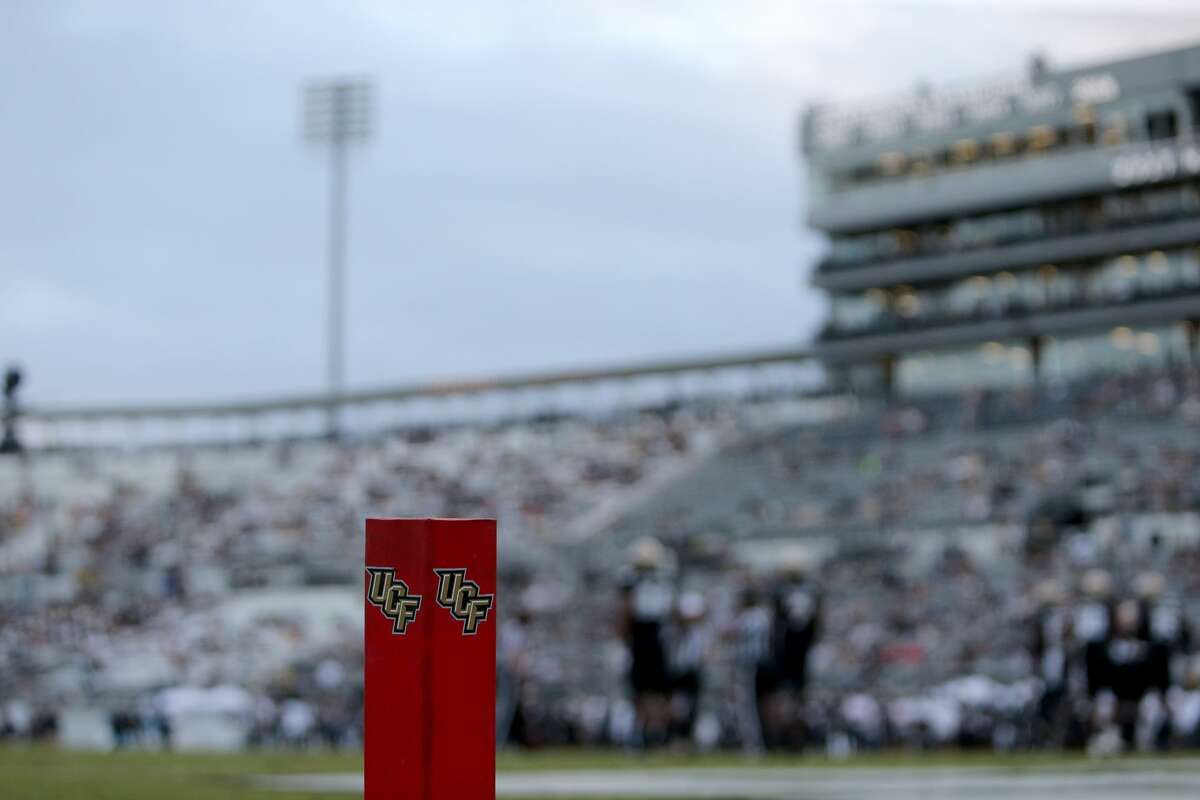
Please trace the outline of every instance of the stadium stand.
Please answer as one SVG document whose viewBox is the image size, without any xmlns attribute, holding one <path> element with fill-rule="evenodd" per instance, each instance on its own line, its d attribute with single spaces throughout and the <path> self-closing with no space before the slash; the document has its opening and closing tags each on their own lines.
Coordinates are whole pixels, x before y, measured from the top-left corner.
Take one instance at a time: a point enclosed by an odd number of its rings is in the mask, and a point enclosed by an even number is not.
<svg viewBox="0 0 1200 800">
<path fill-rule="evenodd" d="M 745 746 L 745 696 L 737 689 L 742 613 L 766 594 L 780 548 L 804 541 L 815 558 L 824 611 L 804 699 L 807 743 L 836 751 L 899 744 L 1004 747 L 1095 744 L 1116 725 L 1127 746 L 1200 744 L 1200 671 L 1185 633 L 1200 610 L 1200 373 L 1191 367 L 1022 390 L 858 403 L 855 415 L 798 424 L 805 397 L 690 403 L 605 417 L 565 417 L 488 426 L 411 429 L 337 443 L 315 440 L 208 447 L 38 452 L 0 462 L 0 705 L 4 736 L 57 739 L 76 746 L 354 746 L 361 740 L 361 605 L 355 585 L 361 564 L 364 515 L 497 516 L 501 521 L 502 568 L 499 712 L 502 739 L 523 746 L 641 743 L 625 677 L 629 656 L 616 622 L 625 553 L 633 540 L 651 533 L 665 545 L 667 582 L 684 609 L 665 623 L 670 643 L 692 642 L 703 673 L 697 711 L 679 734 L 701 747 Z M 1081 577 L 1103 569 L 1111 586 L 1104 600 L 1113 637 L 1122 631 L 1121 599 L 1140 597 L 1141 626 L 1175 632 L 1142 637 L 1167 648 L 1168 680 L 1131 712 L 1120 691 L 1086 673 L 1082 622 L 1047 645 L 1045 618 L 1083 618 L 1096 595 Z M 1141 592 L 1144 575 L 1159 575 L 1165 586 Z M 1048 667 L 1050 652 L 1061 654 L 1062 669 Z M 1066 706 L 1050 692 L 1062 683 Z"/>
</svg>

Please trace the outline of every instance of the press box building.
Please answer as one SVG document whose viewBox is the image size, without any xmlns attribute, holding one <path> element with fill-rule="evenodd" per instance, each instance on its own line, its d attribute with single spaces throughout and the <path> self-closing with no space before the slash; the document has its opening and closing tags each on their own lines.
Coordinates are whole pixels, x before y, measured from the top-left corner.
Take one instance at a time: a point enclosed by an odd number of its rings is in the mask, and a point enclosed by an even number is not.
<svg viewBox="0 0 1200 800">
<path fill-rule="evenodd" d="M 810 186 L 809 224 L 827 235 L 830 245 L 812 280 L 830 296 L 830 315 L 815 348 L 835 377 L 848 385 L 906 393 L 946 390 L 972 385 L 1004 386 L 1196 358 L 1200 292 L 1200 46 L 1074 69 L 1052 70 L 1036 59 L 1026 75 L 992 84 L 919 91 L 907 98 L 854 108 L 809 107 L 802 119 L 802 147 Z"/>
</svg>

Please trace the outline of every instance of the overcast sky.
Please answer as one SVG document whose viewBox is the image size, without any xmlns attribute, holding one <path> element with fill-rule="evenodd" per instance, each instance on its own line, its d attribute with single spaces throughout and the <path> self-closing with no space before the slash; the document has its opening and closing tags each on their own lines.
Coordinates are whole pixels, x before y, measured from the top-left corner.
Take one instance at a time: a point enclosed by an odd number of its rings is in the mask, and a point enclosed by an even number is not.
<svg viewBox="0 0 1200 800">
<path fill-rule="evenodd" d="M 322 379 L 327 161 L 302 144 L 298 132 L 299 87 L 312 76 L 372 74 L 378 85 L 378 132 L 352 159 L 348 380 L 352 386 L 800 343 L 813 333 L 825 310 L 804 282 L 819 244 L 803 230 L 803 178 L 795 147 L 796 116 L 804 102 L 858 97 L 1021 69 L 1033 49 L 1061 65 L 1200 40 L 1200 14 L 1186 2 L 949 3 L 516 1 L 444 2 L 199 1 L 87 2 L 0 0 L 0 359 L 27 367 L 29 402 L 54 405 L 107 401 L 228 398 L 319 388 Z"/>
</svg>

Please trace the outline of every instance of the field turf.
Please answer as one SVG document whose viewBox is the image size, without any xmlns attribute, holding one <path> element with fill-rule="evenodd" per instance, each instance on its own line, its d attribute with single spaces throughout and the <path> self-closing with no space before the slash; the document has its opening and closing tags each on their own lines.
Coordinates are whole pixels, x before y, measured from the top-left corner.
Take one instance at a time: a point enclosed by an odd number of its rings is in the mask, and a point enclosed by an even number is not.
<svg viewBox="0 0 1200 800">
<path fill-rule="evenodd" d="M 254 776 L 292 773 L 361 772 L 361 754 L 270 752 L 242 754 L 179 754 L 144 752 L 102 753 L 65 752 L 50 748 L 0 747 L 0 797 L 4 800 L 270 800 L 345 800 L 346 794 L 268 791 L 254 786 Z M 882 754 L 837 763 L 814 757 L 773 757 L 750 762 L 735 753 L 698 756 L 663 754 L 635 757 L 612 751 L 556 751 L 532 753 L 502 753 L 497 760 L 499 771 L 655 768 L 659 767 L 842 766 L 853 768 L 935 766 L 980 766 L 1001 767 L 1018 772 L 1029 768 L 1052 767 L 1087 770 L 1087 764 L 1075 758 L 1041 755 L 1010 756 L 941 754 L 919 757 L 906 754 Z"/>
</svg>

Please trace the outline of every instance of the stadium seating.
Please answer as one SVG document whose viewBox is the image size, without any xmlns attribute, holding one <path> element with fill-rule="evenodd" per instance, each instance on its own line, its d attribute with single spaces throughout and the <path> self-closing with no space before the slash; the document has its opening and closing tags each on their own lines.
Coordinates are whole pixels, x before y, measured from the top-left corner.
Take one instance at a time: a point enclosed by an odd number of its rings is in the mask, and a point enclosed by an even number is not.
<svg viewBox="0 0 1200 800">
<path fill-rule="evenodd" d="M 738 592 L 761 578 L 778 543 L 804 539 L 820 554 L 827 613 L 813 665 L 812 730 L 859 740 L 905 739 L 1014 741 L 1037 693 L 1025 629 L 1031 586 L 1050 578 L 1069 586 L 1084 567 L 1107 566 L 1126 584 L 1143 568 L 1167 574 L 1171 597 L 1199 613 L 1200 376 L 1192 369 L 1026 391 L 856 403 L 857 413 L 797 424 L 811 400 L 801 397 L 755 402 L 714 401 L 615 416 L 389 432 L 335 444 L 318 440 L 201 447 L 49 452 L 0 461 L 0 704 L 10 735 L 28 735 L 37 714 L 59 717 L 95 744 L 98 727 L 77 722 L 98 709 L 113 722 L 110 743 L 205 740 L 205 730 L 225 743 L 294 745 L 356 743 L 361 717 L 361 621 L 356 587 L 365 515 L 496 516 L 501 529 L 503 620 L 523 609 L 524 713 L 540 715 L 531 744 L 620 741 L 630 733 L 623 650 L 612 620 L 623 549 L 638 535 L 658 535 L 675 554 L 678 588 L 703 593 L 716 643 L 726 635 Z M 717 645 L 709 661 L 704 710 L 721 742 L 730 739 L 729 656 Z M 245 701 L 197 723 L 179 691 L 218 687 L 244 692 Z M 1048 555 L 1030 556 L 1025 534 L 1032 519 L 1050 517 L 1056 534 Z"/>
</svg>

